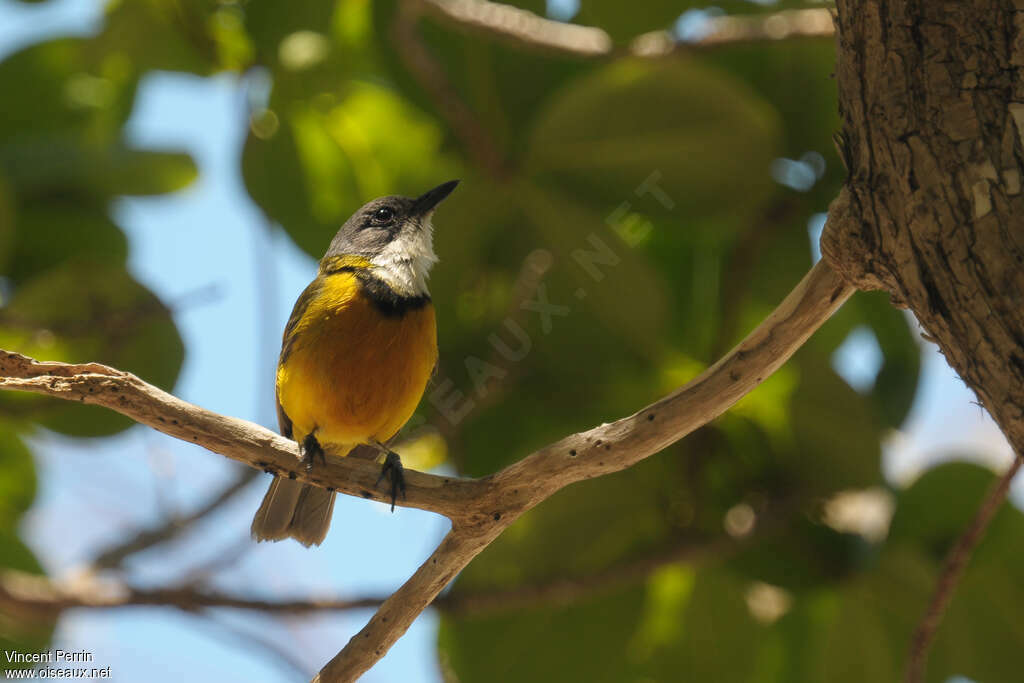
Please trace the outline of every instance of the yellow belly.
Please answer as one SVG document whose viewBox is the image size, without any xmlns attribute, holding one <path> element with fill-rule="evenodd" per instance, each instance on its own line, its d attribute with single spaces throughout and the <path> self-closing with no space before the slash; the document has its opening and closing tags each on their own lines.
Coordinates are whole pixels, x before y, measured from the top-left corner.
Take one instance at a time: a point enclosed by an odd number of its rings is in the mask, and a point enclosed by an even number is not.
<svg viewBox="0 0 1024 683">
<path fill-rule="evenodd" d="M 347 271 L 326 276 L 321 294 L 312 301 L 293 332 L 294 340 L 288 355 L 277 369 L 277 398 L 292 424 L 292 438 L 301 442 L 311 431 L 328 451 L 344 455 L 354 446 L 374 440 L 387 441 L 410 419 L 419 402 L 437 359 L 435 315 L 430 303 L 398 315 L 384 316 L 361 292 L 355 276 Z"/>
</svg>

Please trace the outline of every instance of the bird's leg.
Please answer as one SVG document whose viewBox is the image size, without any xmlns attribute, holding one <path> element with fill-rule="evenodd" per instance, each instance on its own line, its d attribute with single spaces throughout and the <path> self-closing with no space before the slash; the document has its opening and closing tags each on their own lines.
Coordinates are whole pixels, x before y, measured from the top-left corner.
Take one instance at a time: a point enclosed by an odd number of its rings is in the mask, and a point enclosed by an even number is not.
<svg viewBox="0 0 1024 683">
<path fill-rule="evenodd" d="M 326 464 L 326 459 L 324 450 L 315 437 L 315 432 L 310 432 L 303 440 L 299 446 L 301 457 L 300 462 L 304 465 L 307 472 L 311 472 L 314 466 L 314 462 L 318 459 L 322 464 Z"/>
<path fill-rule="evenodd" d="M 406 497 L 406 484 L 404 476 L 404 469 L 399 455 L 377 440 L 369 442 L 382 453 L 384 459 L 380 474 L 376 483 L 378 484 L 386 476 L 390 482 L 391 502 L 391 511 L 394 511 L 396 501 L 399 491 L 404 501 Z"/>
</svg>

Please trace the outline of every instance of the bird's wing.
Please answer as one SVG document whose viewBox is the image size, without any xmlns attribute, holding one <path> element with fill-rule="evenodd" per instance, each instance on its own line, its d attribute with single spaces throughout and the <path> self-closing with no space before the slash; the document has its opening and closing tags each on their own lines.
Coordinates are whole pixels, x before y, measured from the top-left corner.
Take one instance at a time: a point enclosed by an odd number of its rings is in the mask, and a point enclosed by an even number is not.
<svg viewBox="0 0 1024 683">
<path fill-rule="evenodd" d="M 286 361 L 294 345 L 296 328 L 311 303 L 320 291 L 322 285 L 319 276 L 307 286 L 297 299 L 285 328 L 282 339 L 282 347 L 278 363 L 278 367 Z M 287 438 L 294 438 L 292 432 L 292 422 L 281 405 L 275 383 L 275 399 L 280 433 Z"/>
</svg>

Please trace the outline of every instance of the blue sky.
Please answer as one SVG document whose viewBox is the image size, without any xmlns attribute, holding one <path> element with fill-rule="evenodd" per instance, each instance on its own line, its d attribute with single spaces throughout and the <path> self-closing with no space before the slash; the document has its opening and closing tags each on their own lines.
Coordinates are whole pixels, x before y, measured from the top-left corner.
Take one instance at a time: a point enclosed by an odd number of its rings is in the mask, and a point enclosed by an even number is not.
<svg viewBox="0 0 1024 683">
<path fill-rule="evenodd" d="M 296 296 L 314 274 L 315 262 L 297 250 L 279 228 L 268 224 L 246 194 L 237 167 L 246 124 L 241 90 L 234 76 L 202 78 L 160 72 L 143 81 L 126 135 L 141 147 L 185 147 L 200 165 L 200 179 L 185 191 L 168 197 L 121 199 L 114 208 L 115 219 L 129 236 L 131 272 L 173 307 L 188 353 L 175 393 L 212 410 L 249 419 L 275 429 L 272 379 L 281 331 Z M 235 466 L 223 458 L 140 427 L 111 439 L 84 442 L 44 435 L 34 440 L 42 487 L 38 501 L 26 519 L 26 536 L 52 575 L 70 576 L 102 546 L 173 511 L 187 511 L 234 476 Z M 447 522 L 429 513 L 403 509 L 391 515 L 383 505 L 340 496 L 331 533 L 322 547 L 308 551 L 293 542 L 247 546 L 249 520 L 262 494 L 262 485 L 253 487 L 178 544 L 138 556 L 130 569 L 135 582 L 158 585 L 226 553 L 242 549 L 238 563 L 219 575 L 217 585 L 229 590 L 273 597 L 354 597 L 389 593 L 425 559 L 446 530 Z M 97 666 L 111 665 L 115 681 L 235 680 L 280 681 L 303 680 L 334 654 L 369 617 L 367 612 L 276 620 L 256 615 L 224 612 L 213 622 L 167 609 L 72 613 L 61 620 L 55 646 L 95 652 Z M 940 453 L 961 449 L 997 466 L 1009 461 L 1009 447 L 934 346 L 926 345 L 920 391 L 906 427 L 887 444 L 884 470 L 891 481 L 905 482 Z M 39 5 L 0 0 L 0 56 L 45 37 L 95 31 L 102 17 L 96 0 L 55 0 Z M 436 617 L 428 611 L 363 680 L 426 683 L 440 680 L 434 648 Z M 854 382 L 878 370 L 869 339 L 853 340 L 836 359 L 837 367 Z M 303 673 L 273 657 L 255 654 L 248 633 L 285 646 Z"/>
<path fill-rule="evenodd" d="M 160 198 L 124 198 L 114 206 L 114 218 L 129 236 L 131 273 L 172 306 L 188 352 L 175 393 L 213 410 L 249 419 L 276 429 L 272 379 L 281 333 L 295 297 L 315 274 L 315 262 L 296 248 L 278 227 L 268 225 L 244 191 L 237 164 L 245 129 L 243 99 L 235 77 L 202 78 L 160 72 L 142 83 L 126 135 L 132 143 L 148 147 L 183 147 L 192 154 L 201 169 L 198 181 L 182 193 Z M 42 483 L 39 497 L 26 522 L 26 536 L 52 575 L 72 575 L 98 548 L 126 533 L 163 518 L 168 511 L 187 511 L 234 476 L 235 466 L 225 459 L 142 427 L 110 439 L 85 442 L 48 435 L 33 440 Z M 143 609 L 107 613 L 77 612 L 62 619 L 55 646 L 94 651 L 98 666 L 111 665 L 116 681 L 234 680 L 282 681 L 307 679 L 367 621 L 369 612 L 275 620 L 249 614 L 219 614 L 229 629 L 174 611 Z M 352 597 L 388 594 L 426 558 L 448 528 L 446 520 L 422 511 L 400 509 L 392 515 L 384 505 L 339 497 L 331 534 L 320 549 L 307 550 L 295 543 L 253 544 L 237 565 L 219 575 L 217 584 L 229 590 L 273 597 Z M 134 581 L 159 584 L 248 542 L 248 526 L 264 487 L 256 484 L 180 544 L 139 556 L 131 568 Z M 69 1 L 27 6 L 4 0 L 0 7 L 0 54 L 50 35 L 88 32 L 98 27 L 95 2 Z M 434 651 L 436 618 L 427 612 L 364 681 L 440 681 Z M 252 645 L 237 630 L 256 633 L 293 651 L 305 676 L 269 656 L 254 655 Z"/>
</svg>

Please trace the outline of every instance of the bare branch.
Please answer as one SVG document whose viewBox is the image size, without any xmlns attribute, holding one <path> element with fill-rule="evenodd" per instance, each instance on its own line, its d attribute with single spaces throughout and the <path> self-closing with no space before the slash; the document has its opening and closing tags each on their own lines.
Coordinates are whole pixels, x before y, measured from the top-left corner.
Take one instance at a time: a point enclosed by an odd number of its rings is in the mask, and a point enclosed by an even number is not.
<svg viewBox="0 0 1024 683">
<path fill-rule="evenodd" d="M 925 674 L 928 652 L 934 640 L 935 634 L 967 565 L 971 555 L 983 536 L 994 516 L 1007 497 L 1012 481 L 1024 462 L 1024 456 L 1017 455 L 1012 463 L 988 493 L 966 529 L 949 552 L 926 611 L 919 622 L 912 637 L 904 681 L 908 683 L 923 683 Z"/>
<path fill-rule="evenodd" d="M 326 611 L 342 611 L 380 607 L 385 597 L 366 597 L 355 599 L 263 599 L 242 597 L 204 589 L 202 579 L 192 572 L 177 586 L 166 588 L 140 588 L 112 579 L 102 579 L 91 573 L 81 575 L 70 581 L 60 581 L 18 570 L 0 571 L 0 605 L 6 612 L 33 619 L 46 620 L 67 609 L 120 609 L 142 607 L 171 607 L 191 612 L 215 608 L 226 608 L 257 611 L 273 614 L 297 614 Z M 675 563 L 702 564 L 727 558 L 754 536 L 737 539 L 725 535 L 708 539 L 691 539 L 676 546 L 614 565 L 584 577 L 562 578 L 510 588 L 451 593 L 437 598 L 431 605 L 449 614 L 476 614 L 501 612 L 539 606 L 568 604 L 576 600 L 645 578 L 660 567 Z"/>
<path fill-rule="evenodd" d="M 403 585 L 382 604 L 365 627 L 353 636 L 343 649 L 323 667 L 313 679 L 314 683 L 333 681 L 355 681 L 383 656 L 419 615 L 436 597 L 441 590 L 480 552 L 501 533 L 505 525 L 488 524 L 484 534 L 464 529 L 452 529 L 432 554 Z"/>
<path fill-rule="evenodd" d="M 604 29 L 554 21 L 517 7 L 485 0 L 417 0 L 424 12 L 456 29 L 481 34 L 525 48 L 589 58 L 626 54 L 637 57 L 660 57 L 675 53 L 727 44 L 809 37 L 828 37 L 833 35 L 834 27 L 830 11 L 824 8 L 814 9 L 786 10 L 764 16 L 725 16 L 708 18 L 708 34 L 697 41 L 677 42 L 667 31 L 658 31 L 638 36 L 628 48 L 617 48 Z"/>
<path fill-rule="evenodd" d="M 469 156 L 493 177 L 506 175 L 506 161 L 499 145 L 469 105 L 465 102 L 419 34 L 417 27 L 420 16 L 429 15 L 463 32 L 479 33 L 524 47 L 588 58 L 625 54 L 637 57 L 656 58 L 719 45 L 805 37 L 827 37 L 833 35 L 834 27 L 830 12 L 825 9 L 787 10 L 765 16 L 730 16 L 709 18 L 707 34 L 699 40 L 680 42 L 666 31 L 657 31 L 638 36 L 627 49 L 618 48 L 603 29 L 550 20 L 514 6 L 482 0 L 401 0 L 391 32 L 392 43 L 396 53 L 447 122 Z"/>
<path fill-rule="evenodd" d="M 725 16 L 715 17 L 710 20 L 710 30 L 704 37 L 692 44 L 682 44 L 682 49 L 689 47 L 710 47 L 730 44 L 784 40 L 799 38 L 815 38 L 830 37 L 834 35 L 835 28 L 831 10 L 823 8 L 786 10 L 762 16 Z"/>
<path fill-rule="evenodd" d="M 472 0 L 419 0 L 418 4 L 429 14 L 455 27 L 486 34 L 490 37 L 512 42 L 527 47 L 590 57 L 603 56 L 612 52 L 613 44 L 607 33 L 601 29 L 556 21 L 543 18 L 532 12 L 509 5 L 495 2 Z"/>
<path fill-rule="evenodd" d="M 172 607 L 191 612 L 211 608 L 229 608 L 261 611 L 269 613 L 304 613 L 318 611 L 337 611 L 378 607 L 384 598 L 363 598 L 352 600 L 268 600 L 233 596 L 192 586 L 149 589 L 133 587 L 120 582 L 96 580 L 90 577 L 68 582 L 54 582 L 46 577 L 15 570 L 0 571 L 0 606 L 10 613 L 32 618 L 50 618 L 57 613 L 70 609 L 114 609 L 157 606 Z"/>
<path fill-rule="evenodd" d="M 217 414 L 184 401 L 155 387 L 128 373 L 95 363 L 79 364 L 40 362 L 17 353 L 0 350 L 0 388 L 26 391 L 109 408 L 173 437 L 195 444 L 258 469 L 355 496 L 390 503 L 390 496 L 382 489 L 375 488 L 380 470 L 372 461 L 354 458 L 331 459 L 310 473 L 300 466 L 295 443 L 254 423 Z M 407 476 L 407 497 L 400 505 L 424 509 L 454 518 L 462 516 L 464 505 L 483 487 L 483 483 L 408 471 Z"/>
<path fill-rule="evenodd" d="M 655 453 L 717 417 L 781 366 L 854 291 L 822 261 L 817 264 L 766 320 L 724 358 L 678 391 L 630 416 L 561 439 L 489 477 L 471 481 L 408 471 L 408 500 L 402 504 L 445 514 L 454 526 L 440 546 L 397 592 L 385 601 L 371 620 L 317 676 L 320 681 L 351 681 L 375 664 L 460 570 L 524 512 L 569 484 L 622 470 Z M 333 459 L 309 473 L 298 467 L 296 445 L 255 424 L 215 414 L 171 396 L 131 375 L 97 364 L 42 363 L 15 353 L 0 351 L 0 389 L 17 389 L 106 406 L 170 435 L 189 441 L 255 467 L 348 494 L 381 500 L 386 496 L 373 488 L 378 474 L 375 464 L 351 458 Z"/>
<path fill-rule="evenodd" d="M 655 453 L 722 414 L 783 364 L 830 315 L 845 301 L 854 290 L 820 261 L 764 322 L 726 356 L 680 390 L 630 416 L 560 440 L 515 463 L 487 479 L 488 488 L 476 502 L 470 515 L 453 522 L 453 529 L 430 558 L 382 606 L 366 626 L 323 668 L 314 681 L 353 681 L 379 660 L 448 582 L 522 513 L 571 483 L 622 470 Z"/>
</svg>

